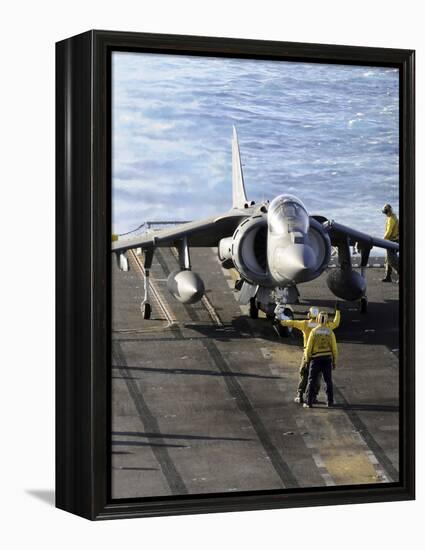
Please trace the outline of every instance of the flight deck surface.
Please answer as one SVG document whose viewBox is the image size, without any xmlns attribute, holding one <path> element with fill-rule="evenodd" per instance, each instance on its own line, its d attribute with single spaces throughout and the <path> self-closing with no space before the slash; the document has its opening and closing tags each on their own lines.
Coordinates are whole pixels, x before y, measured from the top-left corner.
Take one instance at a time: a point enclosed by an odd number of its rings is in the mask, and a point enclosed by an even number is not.
<svg viewBox="0 0 425 550">
<path fill-rule="evenodd" d="M 354 303 L 341 302 L 341 326 L 335 331 L 341 356 L 334 376 L 336 407 L 328 410 L 322 387 L 317 407 L 305 409 L 294 403 L 302 350 L 302 335 L 295 330 L 290 338 L 279 339 L 266 318 L 249 319 L 247 307 L 237 303 L 231 271 L 222 270 L 215 250 L 210 248 L 191 248 L 192 268 L 205 280 L 206 298 L 194 305 L 184 305 L 176 301 L 166 290 L 167 275 L 178 267 L 176 256 L 171 248 L 156 248 L 151 271 L 152 295 L 152 319 L 144 320 L 139 308 L 143 292 L 142 263 L 134 252 L 129 252 L 130 272 L 120 272 L 113 261 L 112 292 L 112 498 L 126 498 L 378 483 L 398 481 L 399 431 L 399 316 L 398 285 L 382 283 L 383 269 L 376 266 L 366 270 L 369 304 L 368 314 L 362 315 Z M 311 304 L 332 313 L 336 299 L 326 287 L 326 273 L 314 281 L 300 286 L 301 304 L 293 306 L 297 318 L 304 318 Z"/>
</svg>

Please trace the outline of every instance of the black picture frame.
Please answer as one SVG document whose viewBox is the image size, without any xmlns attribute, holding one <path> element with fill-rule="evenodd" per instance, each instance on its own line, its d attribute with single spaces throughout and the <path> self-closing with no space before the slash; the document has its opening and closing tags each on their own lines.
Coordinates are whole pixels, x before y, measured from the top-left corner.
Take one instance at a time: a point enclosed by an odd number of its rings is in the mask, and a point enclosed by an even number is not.
<svg viewBox="0 0 425 550">
<path fill-rule="evenodd" d="M 57 43 L 56 48 L 56 298 L 56 507 L 89 519 L 121 518 L 357 503 L 415 499 L 415 407 L 414 376 L 415 259 L 414 212 L 415 144 L 414 51 L 410 50 L 261 41 L 253 40 L 102 31 L 93 30 Z M 110 194 L 110 54 L 117 50 L 153 52 L 260 59 L 371 65 L 398 67 L 400 71 L 400 215 L 401 222 L 400 321 L 400 482 L 390 484 L 227 494 L 215 494 L 140 499 L 124 502 L 110 500 L 108 485 L 110 466 L 109 430 L 110 420 L 110 300 L 109 296 L 110 274 L 111 199 Z"/>
</svg>

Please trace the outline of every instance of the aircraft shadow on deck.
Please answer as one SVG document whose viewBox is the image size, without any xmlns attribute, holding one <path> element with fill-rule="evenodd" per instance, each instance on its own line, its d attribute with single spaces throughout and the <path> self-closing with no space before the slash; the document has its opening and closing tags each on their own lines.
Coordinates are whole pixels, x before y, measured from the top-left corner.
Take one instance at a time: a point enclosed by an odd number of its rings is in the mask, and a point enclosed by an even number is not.
<svg viewBox="0 0 425 550">
<path fill-rule="evenodd" d="M 209 370 L 186 368 L 161 368 L 133 366 L 128 366 L 122 367 L 118 365 L 113 365 L 114 369 L 124 368 L 129 371 L 134 371 L 142 373 L 147 373 L 179 375 L 194 375 L 219 377 L 223 378 L 228 377 L 238 377 L 260 379 L 281 379 L 281 376 L 271 375 L 267 375 L 251 373 L 238 372 L 232 371 L 224 372 Z M 136 380 L 141 378 L 138 377 L 114 376 L 113 379 L 132 379 Z"/>
<path fill-rule="evenodd" d="M 188 445 L 183 445 L 168 443 L 157 443 L 146 441 L 117 441 L 113 440 L 111 443 L 112 447 L 121 446 L 128 447 L 126 446 L 145 447 L 161 447 L 182 448 L 186 448 Z"/>
<path fill-rule="evenodd" d="M 341 309 L 341 324 L 335 332 L 338 343 L 364 343 L 378 345 L 383 345 L 391 349 L 398 347 L 398 335 L 394 337 L 394 330 L 398 328 L 398 309 L 394 311 L 397 300 L 389 300 L 383 303 L 379 302 L 369 302 L 369 312 L 365 315 L 361 315 L 354 304 L 342 304 Z M 218 341 L 229 341 L 237 339 L 252 338 L 252 330 L 250 323 L 254 326 L 256 335 L 265 340 L 282 343 L 291 346 L 302 346 L 302 337 L 300 331 L 294 330 L 288 338 L 279 338 L 274 331 L 270 322 L 265 319 L 252 320 L 244 314 L 234 318 L 230 325 L 223 328 L 205 324 L 189 323 L 184 326 L 206 337 L 211 337 Z M 305 304 L 305 308 L 296 313 L 296 319 L 306 318 L 309 306 L 318 306 L 326 311 L 332 316 L 334 309 L 335 302 L 331 300 L 312 300 Z M 296 305 L 297 309 L 303 308 L 304 304 Z M 233 327 L 234 331 L 225 330 Z"/>
<path fill-rule="evenodd" d="M 350 404 L 334 404 L 333 408 L 342 410 L 347 411 L 357 411 L 376 412 L 380 412 L 399 413 L 399 406 L 395 405 L 388 405 L 366 404 L 354 404 L 348 403 Z"/>
<path fill-rule="evenodd" d="M 254 440 L 251 438 L 243 438 L 239 437 L 219 436 L 199 435 L 187 434 L 173 434 L 167 433 L 145 432 L 121 431 L 113 431 L 112 434 L 114 436 L 125 436 L 138 437 L 152 439 L 158 438 L 163 439 L 188 440 L 216 441 L 233 441 L 237 442 L 250 441 Z"/>
</svg>

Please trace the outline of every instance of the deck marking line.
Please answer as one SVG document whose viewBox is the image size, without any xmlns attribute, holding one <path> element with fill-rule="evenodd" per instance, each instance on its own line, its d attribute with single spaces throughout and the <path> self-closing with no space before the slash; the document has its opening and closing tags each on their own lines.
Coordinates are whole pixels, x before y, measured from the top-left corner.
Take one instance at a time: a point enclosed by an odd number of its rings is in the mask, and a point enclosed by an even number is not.
<svg viewBox="0 0 425 550">
<path fill-rule="evenodd" d="M 164 314 L 169 324 L 170 325 L 176 322 L 176 318 L 170 309 L 168 305 L 162 297 L 161 294 L 154 281 L 150 280 L 150 289 L 152 294 L 155 298 L 160 308 Z M 145 271 L 143 266 L 140 260 L 132 250 L 130 252 L 131 256 L 135 263 L 140 273 L 144 278 Z"/>
<path fill-rule="evenodd" d="M 295 420 L 300 432 L 306 447 L 312 451 L 312 458 L 320 475 L 322 478 L 326 486 L 335 486 L 336 484 L 332 476 L 328 470 L 322 458 L 318 449 L 314 445 L 312 437 L 307 433 L 303 433 L 306 429 L 305 423 L 301 418 L 296 418 Z"/>
<path fill-rule="evenodd" d="M 334 393 L 337 403 L 344 405 L 344 411 L 356 429 L 358 430 L 359 434 L 364 441 L 370 452 L 373 453 L 381 467 L 385 470 L 386 476 L 391 481 L 397 481 L 399 478 L 399 473 L 385 453 L 382 448 L 374 438 L 364 423 L 359 416 L 354 410 L 350 410 L 350 405 L 341 391 L 335 384 L 334 386 Z"/>
<path fill-rule="evenodd" d="M 201 343 L 203 344 L 215 366 L 224 374 L 223 380 L 231 396 L 235 401 L 240 411 L 244 413 L 248 418 L 257 435 L 257 436 L 277 474 L 280 478 L 285 488 L 292 488 L 299 487 L 298 482 L 291 470 L 272 441 L 265 426 L 262 421 L 259 415 L 252 406 L 242 387 L 236 378 L 232 376 L 232 372 L 217 346 L 212 340 L 204 339 Z M 195 309 L 183 304 L 186 311 L 191 320 L 195 321 L 199 321 L 198 314 Z M 165 273 L 169 270 L 165 260 L 161 253 L 158 251 L 157 258 Z"/>
<path fill-rule="evenodd" d="M 124 378 L 130 395 L 133 401 L 139 416 L 147 433 L 156 433 L 160 434 L 160 428 L 157 420 L 150 410 L 136 382 L 131 376 L 131 371 L 129 370 L 125 355 L 119 342 L 113 340 L 112 345 L 112 355 L 115 360 L 116 366 Z M 188 494 L 188 490 L 181 476 L 173 462 L 166 446 L 167 442 L 164 439 L 155 437 L 155 439 L 148 438 L 148 441 L 151 445 L 151 450 L 160 466 L 171 492 L 175 495 Z M 154 446 L 162 443 L 165 447 Z"/>
<path fill-rule="evenodd" d="M 217 312 L 212 304 L 206 295 L 204 294 L 201 299 L 201 303 L 203 304 L 213 321 L 219 326 L 223 326 L 223 324 Z M 171 252 L 177 261 L 178 261 L 178 253 L 176 248 L 174 247 L 170 247 Z"/>
</svg>

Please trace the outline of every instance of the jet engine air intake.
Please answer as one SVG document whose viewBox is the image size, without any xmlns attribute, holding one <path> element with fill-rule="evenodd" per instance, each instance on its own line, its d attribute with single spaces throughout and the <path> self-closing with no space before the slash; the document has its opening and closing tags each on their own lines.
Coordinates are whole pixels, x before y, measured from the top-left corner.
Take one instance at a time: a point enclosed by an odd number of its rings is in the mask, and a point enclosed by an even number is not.
<svg viewBox="0 0 425 550">
<path fill-rule="evenodd" d="M 308 233 L 308 239 L 312 248 L 315 251 L 317 260 L 316 269 L 317 275 L 321 274 L 327 267 L 330 259 L 331 251 L 331 242 L 328 233 L 323 228 L 322 224 L 314 218 L 310 218 L 310 225 Z"/>
<path fill-rule="evenodd" d="M 262 213 L 245 219 L 237 228 L 232 236 L 221 240 L 219 244 L 219 257 L 222 262 L 224 267 L 231 261 L 244 279 L 253 284 L 269 287 L 273 287 L 273 281 L 267 269 L 267 219 Z"/>
</svg>

